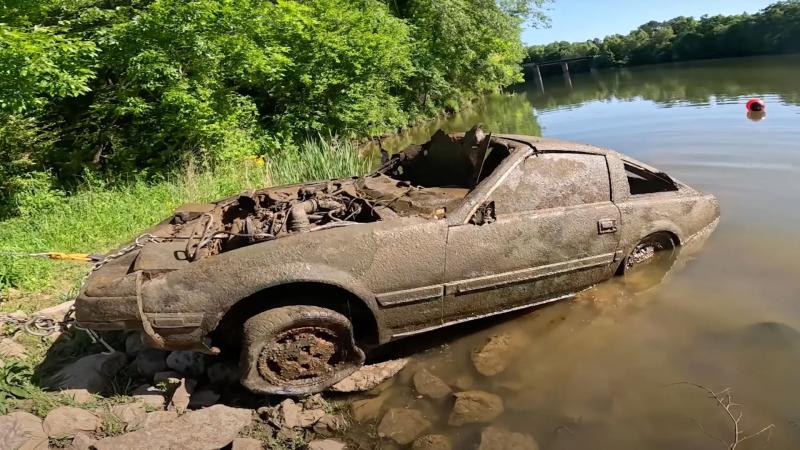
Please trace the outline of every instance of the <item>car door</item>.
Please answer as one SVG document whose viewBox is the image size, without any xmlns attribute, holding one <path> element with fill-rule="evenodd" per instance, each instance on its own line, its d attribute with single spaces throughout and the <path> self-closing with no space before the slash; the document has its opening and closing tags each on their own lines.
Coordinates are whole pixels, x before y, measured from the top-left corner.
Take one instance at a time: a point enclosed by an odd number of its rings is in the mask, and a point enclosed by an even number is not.
<svg viewBox="0 0 800 450">
<path fill-rule="evenodd" d="M 463 223 L 450 223 L 447 235 L 443 321 L 451 322 L 562 298 L 609 277 L 613 274 L 615 260 L 619 259 L 617 229 L 620 219 L 619 209 L 611 202 L 609 174 L 606 158 L 601 154 L 566 152 L 531 153 L 506 170 L 497 180 L 486 179 L 487 183 L 496 182 L 490 189 L 477 189 L 473 192 L 484 197 L 471 202 L 493 206 L 495 219 L 478 224 L 467 215 Z"/>
</svg>

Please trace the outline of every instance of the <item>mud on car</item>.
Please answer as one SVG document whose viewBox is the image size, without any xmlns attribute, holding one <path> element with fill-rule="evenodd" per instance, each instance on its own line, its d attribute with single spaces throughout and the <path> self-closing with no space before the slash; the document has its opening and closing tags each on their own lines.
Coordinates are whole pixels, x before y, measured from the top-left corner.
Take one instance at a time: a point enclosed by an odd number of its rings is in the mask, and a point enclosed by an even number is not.
<svg viewBox="0 0 800 450">
<path fill-rule="evenodd" d="M 76 300 L 76 318 L 82 326 L 98 330 L 140 329 L 151 346 L 172 350 L 193 350 L 213 354 L 239 352 L 242 385 L 254 392 L 296 395 L 322 391 L 355 371 L 364 363 L 365 350 L 393 340 L 466 321 L 570 298 L 588 287 L 648 261 L 656 251 L 677 247 L 718 220 L 719 206 L 713 195 L 701 193 L 657 170 L 614 151 L 577 143 L 527 136 L 486 134 L 477 126 L 467 133 L 449 134 L 439 131 L 424 145 L 414 145 L 384 161 L 377 170 L 366 176 L 248 191 L 212 204 L 185 205 L 92 273 Z"/>
</svg>

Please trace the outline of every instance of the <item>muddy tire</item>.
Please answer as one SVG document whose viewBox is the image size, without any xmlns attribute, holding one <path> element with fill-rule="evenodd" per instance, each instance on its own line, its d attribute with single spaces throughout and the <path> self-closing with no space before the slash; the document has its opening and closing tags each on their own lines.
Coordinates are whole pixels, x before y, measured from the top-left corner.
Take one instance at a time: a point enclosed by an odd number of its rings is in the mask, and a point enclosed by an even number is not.
<svg viewBox="0 0 800 450">
<path fill-rule="evenodd" d="M 252 392 L 285 395 L 304 395 L 322 391 L 348 376 L 362 366 L 365 358 L 363 351 L 355 344 L 351 322 L 344 316 L 329 309 L 313 306 L 287 306 L 266 311 L 252 317 L 245 322 L 243 329 L 241 363 L 241 383 Z"/>
<path fill-rule="evenodd" d="M 676 243 L 671 235 L 667 233 L 659 232 L 647 236 L 638 243 L 624 261 L 621 267 L 623 274 L 647 265 L 654 260 L 656 253 L 667 251 L 671 252 L 675 250 Z"/>
</svg>

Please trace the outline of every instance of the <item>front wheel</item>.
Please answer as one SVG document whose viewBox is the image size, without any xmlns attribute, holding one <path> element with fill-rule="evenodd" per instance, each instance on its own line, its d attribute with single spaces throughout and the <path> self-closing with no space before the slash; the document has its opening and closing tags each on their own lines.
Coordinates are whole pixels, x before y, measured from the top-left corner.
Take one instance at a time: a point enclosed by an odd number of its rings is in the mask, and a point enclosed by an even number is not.
<svg viewBox="0 0 800 450">
<path fill-rule="evenodd" d="M 305 395 L 322 391 L 345 378 L 363 365 L 365 357 L 363 352 L 354 342 L 351 322 L 344 316 L 329 309 L 313 306 L 287 306 L 266 311 L 252 317 L 244 323 L 241 362 L 241 383 L 250 390 L 257 393 L 289 395 Z"/>
</svg>

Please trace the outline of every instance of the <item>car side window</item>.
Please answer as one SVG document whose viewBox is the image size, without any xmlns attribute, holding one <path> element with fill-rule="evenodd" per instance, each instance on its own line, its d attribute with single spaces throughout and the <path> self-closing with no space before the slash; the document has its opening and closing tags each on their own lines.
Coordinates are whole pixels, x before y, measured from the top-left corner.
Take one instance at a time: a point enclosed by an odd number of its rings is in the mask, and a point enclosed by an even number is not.
<svg viewBox="0 0 800 450">
<path fill-rule="evenodd" d="M 630 195 L 638 195 L 663 192 L 676 191 L 679 189 L 673 181 L 663 174 L 657 174 L 644 169 L 629 163 L 624 162 L 625 173 L 629 186 Z"/>
<path fill-rule="evenodd" d="M 531 155 L 513 169 L 490 198 L 495 202 L 495 210 L 498 215 L 520 212 L 572 206 L 607 201 L 611 199 L 609 174 L 605 156 L 601 155 L 577 153 L 544 153 Z"/>
</svg>

